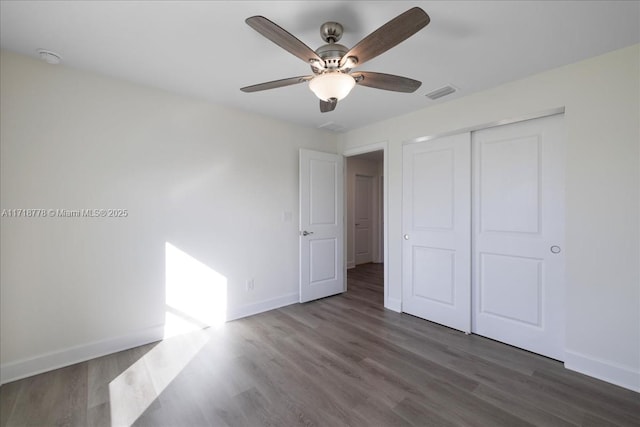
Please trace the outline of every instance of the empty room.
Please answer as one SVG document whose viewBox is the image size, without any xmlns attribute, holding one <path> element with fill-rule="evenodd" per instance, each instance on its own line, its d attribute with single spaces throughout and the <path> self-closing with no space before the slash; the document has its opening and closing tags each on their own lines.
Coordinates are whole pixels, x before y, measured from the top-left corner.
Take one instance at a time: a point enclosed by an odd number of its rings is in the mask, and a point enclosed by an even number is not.
<svg viewBox="0 0 640 427">
<path fill-rule="evenodd" d="M 629 426 L 640 426 L 640 1 L 26 1 L 0 0 L 0 426 Z"/>
</svg>

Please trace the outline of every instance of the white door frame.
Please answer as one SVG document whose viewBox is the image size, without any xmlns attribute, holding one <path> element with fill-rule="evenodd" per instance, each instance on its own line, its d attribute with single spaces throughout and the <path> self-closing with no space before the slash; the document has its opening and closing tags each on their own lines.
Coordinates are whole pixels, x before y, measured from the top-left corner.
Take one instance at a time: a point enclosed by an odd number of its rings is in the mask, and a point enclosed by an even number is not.
<svg viewBox="0 0 640 427">
<path fill-rule="evenodd" d="M 388 230 L 388 196 L 389 180 L 388 143 L 386 141 L 350 148 L 343 151 L 342 156 L 349 157 L 376 151 L 383 150 L 383 216 L 382 220 L 383 224 L 383 254 L 384 276 L 384 307 L 397 312 L 401 312 L 401 300 L 389 298 L 388 277 L 389 265 L 388 246 L 389 237 Z M 346 245 L 347 243 L 345 238 L 345 267 L 346 263 L 347 250 Z M 345 191 L 345 218 L 346 216 L 346 208 L 347 204 L 346 199 L 347 191 Z M 345 184 L 347 181 L 345 175 Z M 347 170 L 345 166 L 345 174 Z"/>
</svg>

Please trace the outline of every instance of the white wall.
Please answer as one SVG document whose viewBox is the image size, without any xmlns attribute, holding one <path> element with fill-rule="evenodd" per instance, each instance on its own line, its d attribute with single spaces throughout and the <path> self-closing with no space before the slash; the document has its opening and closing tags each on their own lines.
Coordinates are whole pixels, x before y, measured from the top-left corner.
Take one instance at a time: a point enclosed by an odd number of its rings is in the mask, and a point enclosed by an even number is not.
<svg viewBox="0 0 640 427">
<path fill-rule="evenodd" d="M 566 348 L 565 366 L 640 391 L 640 106 L 640 46 L 636 45 L 598 57 L 543 73 L 489 90 L 346 133 L 339 138 L 340 150 L 352 150 L 358 146 L 386 140 L 389 145 L 389 291 L 389 299 L 401 299 L 401 213 L 402 143 L 418 137 L 435 135 L 564 106 L 567 129 L 566 256 L 567 267 Z"/>
<path fill-rule="evenodd" d="M 2 52 L 0 73 L 1 209 L 38 208 L 50 209 L 113 208 L 128 209 L 127 218 L 1 218 L 1 304 L 0 357 L 3 381 L 160 338 L 165 317 L 165 246 L 168 242 L 227 278 L 227 317 L 236 317 L 298 301 L 298 148 L 336 152 L 335 135 L 303 128 L 62 66 L 53 66 L 8 52 Z M 246 291 L 246 279 L 254 278 L 255 290 Z M 291 213 L 291 220 L 284 221 L 285 212 Z"/>
<path fill-rule="evenodd" d="M 347 268 L 351 268 L 355 267 L 355 243 L 356 239 L 355 230 L 355 185 L 357 175 L 372 177 L 372 202 L 373 206 L 372 213 L 372 253 L 374 262 L 381 262 L 383 257 L 380 248 L 380 214 L 381 210 L 379 206 L 380 183 L 380 179 L 382 168 L 382 161 L 377 162 L 356 157 L 346 157 L 347 185 L 347 214 L 346 218 L 347 242 Z"/>
</svg>

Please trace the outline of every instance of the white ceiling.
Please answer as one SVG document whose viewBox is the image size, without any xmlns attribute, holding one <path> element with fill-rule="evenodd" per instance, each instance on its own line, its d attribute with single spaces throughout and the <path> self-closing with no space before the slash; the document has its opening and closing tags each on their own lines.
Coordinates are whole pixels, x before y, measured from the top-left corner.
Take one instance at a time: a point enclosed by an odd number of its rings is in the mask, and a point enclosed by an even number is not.
<svg viewBox="0 0 640 427">
<path fill-rule="evenodd" d="M 640 1 L 239 1 L 75 1 L 0 1 L 0 43 L 2 48 L 37 57 L 36 50 L 41 47 L 61 54 L 65 65 L 94 71 L 127 80 L 205 99 L 214 103 L 270 116 L 305 126 L 348 130 L 376 121 L 423 108 L 533 74 L 640 42 Z M 384 23 L 413 6 L 420 6 L 431 16 L 431 23 L 416 35 L 357 69 L 402 75 L 422 81 L 423 85 L 414 94 L 402 94 L 358 86 L 333 112 L 320 114 L 316 97 L 309 90 L 306 83 L 257 93 L 242 93 L 240 87 L 277 79 L 310 74 L 309 66 L 248 27 L 243 20 L 251 15 L 263 15 L 286 29 L 313 49 L 323 44 L 318 29 L 324 21 L 338 21 L 345 27 L 345 33 L 340 43 L 350 47 Z M 447 83 L 460 88 L 457 93 L 434 102 L 423 95 Z"/>
</svg>

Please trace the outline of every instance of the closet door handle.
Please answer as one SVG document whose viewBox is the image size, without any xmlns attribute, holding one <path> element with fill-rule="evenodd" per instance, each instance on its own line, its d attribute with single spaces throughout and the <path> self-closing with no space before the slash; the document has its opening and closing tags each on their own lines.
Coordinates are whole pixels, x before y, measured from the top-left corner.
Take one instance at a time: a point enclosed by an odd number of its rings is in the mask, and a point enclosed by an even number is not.
<svg viewBox="0 0 640 427">
<path fill-rule="evenodd" d="M 550 249 L 551 253 L 556 254 L 560 253 L 561 252 L 561 248 L 559 246 L 555 245 L 554 245 L 550 247 Z"/>
</svg>

